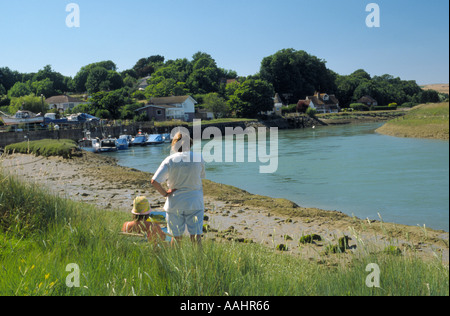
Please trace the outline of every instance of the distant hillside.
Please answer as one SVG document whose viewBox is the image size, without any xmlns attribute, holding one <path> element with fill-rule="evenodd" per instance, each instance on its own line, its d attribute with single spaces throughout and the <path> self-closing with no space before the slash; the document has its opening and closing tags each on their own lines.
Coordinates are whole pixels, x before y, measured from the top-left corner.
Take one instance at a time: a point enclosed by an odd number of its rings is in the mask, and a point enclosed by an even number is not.
<svg viewBox="0 0 450 316">
<path fill-rule="evenodd" d="M 443 93 L 449 94 L 449 84 L 431 84 L 422 86 L 420 87 L 424 90 L 434 90 L 438 92 Z"/>
</svg>

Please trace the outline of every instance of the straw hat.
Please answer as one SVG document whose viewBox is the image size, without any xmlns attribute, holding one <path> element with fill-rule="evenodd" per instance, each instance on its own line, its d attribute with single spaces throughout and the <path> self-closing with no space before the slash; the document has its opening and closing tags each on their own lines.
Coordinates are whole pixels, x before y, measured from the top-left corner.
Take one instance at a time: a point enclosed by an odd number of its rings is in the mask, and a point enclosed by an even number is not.
<svg viewBox="0 0 450 316">
<path fill-rule="evenodd" d="M 147 215 L 151 213 L 150 204 L 146 197 L 140 196 L 141 197 L 136 197 L 133 203 L 133 208 L 131 212 L 132 214 L 137 215 Z"/>
</svg>

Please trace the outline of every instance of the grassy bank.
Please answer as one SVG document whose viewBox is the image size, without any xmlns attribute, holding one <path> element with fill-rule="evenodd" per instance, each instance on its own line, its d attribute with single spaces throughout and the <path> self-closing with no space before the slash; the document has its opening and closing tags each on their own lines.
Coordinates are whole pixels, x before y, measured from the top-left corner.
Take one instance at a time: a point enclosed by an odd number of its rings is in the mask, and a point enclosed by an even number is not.
<svg viewBox="0 0 450 316">
<path fill-rule="evenodd" d="M 79 156 L 80 154 L 77 150 L 78 146 L 75 141 L 64 139 L 62 140 L 44 139 L 43 140 L 33 141 L 27 141 L 19 143 L 6 146 L 5 151 L 7 153 L 12 153 L 33 154 L 37 156 L 42 156 L 47 157 L 54 156 L 58 156 L 66 158 L 71 158 L 74 156 Z"/>
<path fill-rule="evenodd" d="M 376 131 L 376 132 L 393 136 L 402 137 L 427 138 L 449 140 L 449 103 L 428 104 L 420 105 L 412 109 L 403 117 L 390 121 Z"/>
<path fill-rule="evenodd" d="M 129 214 L 100 210 L 95 207 L 50 195 L 35 185 L 26 184 L 10 176 L 5 176 L 0 170 L 0 295 L 228 295 L 445 295 L 449 294 L 449 270 L 438 261 L 425 262 L 416 258 L 386 253 L 373 253 L 368 247 L 365 256 L 356 255 L 349 261 L 339 261 L 339 254 L 335 254 L 336 264 L 326 265 L 321 262 L 311 262 L 296 256 L 285 255 L 257 244 L 221 243 L 206 241 L 202 252 L 187 243 L 176 249 L 164 246 L 156 248 L 144 242 L 128 239 L 118 234 L 121 224 L 129 218 Z M 366 266 L 370 263 L 377 263 L 381 269 L 381 288 L 367 288 L 365 281 L 370 272 L 366 272 Z M 73 270 L 65 271 L 68 264 L 76 264 L 80 270 L 80 287 L 68 287 L 65 280 Z"/>
</svg>

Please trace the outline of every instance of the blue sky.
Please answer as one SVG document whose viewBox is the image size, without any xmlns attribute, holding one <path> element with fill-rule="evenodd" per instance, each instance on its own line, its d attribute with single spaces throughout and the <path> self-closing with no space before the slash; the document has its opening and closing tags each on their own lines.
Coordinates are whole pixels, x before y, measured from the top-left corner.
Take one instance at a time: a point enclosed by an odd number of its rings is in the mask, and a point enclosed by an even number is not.
<svg viewBox="0 0 450 316">
<path fill-rule="evenodd" d="M 0 0 L 0 67 L 6 67 L 23 72 L 35 72 L 49 64 L 57 71 L 68 76 L 74 76 L 81 67 L 90 63 L 105 60 L 113 60 L 121 71 L 131 68 L 139 58 L 160 54 L 167 59 L 186 58 L 190 59 L 195 52 L 202 51 L 210 54 L 222 68 L 235 70 L 241 76 L 258 73 L 262 59 L 284 48 L 292 48 L 305 51 L 327 61 L 327 67 L 342 75 L 349 74 L 362 67 L 372 75 L 390 74 L 406 80 L 415 80 L 420 84 L 449 82 L 449 0 L 418 1 L 414 0 L 238 0 L 70 0 L 20 0 L 12 1 Z M 381 28 L 367 28 L 365 21 L 367 16 L 366 5 L 373 2 L 380 6 Z M 80 28 L 70 28 L 66 27 L 66 6 L 71 2 L 80 6 Z"/>
</svg>

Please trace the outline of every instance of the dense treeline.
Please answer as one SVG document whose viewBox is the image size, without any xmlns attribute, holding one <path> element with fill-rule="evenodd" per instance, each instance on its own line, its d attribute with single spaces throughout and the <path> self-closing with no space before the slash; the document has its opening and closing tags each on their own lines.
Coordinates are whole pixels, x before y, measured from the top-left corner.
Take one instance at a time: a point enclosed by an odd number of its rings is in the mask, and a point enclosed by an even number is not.
<svg viewBox="0 0 450 316">
<path fill-rule="evenodd" d="M 42 99 L 68 93 L 83 96 L 90 96 L 88 104 L 82 105 L 73 111 L 86 112 L 103 118 L 116 119 L 143 119 L 135 117 L 135 110 L 143 104 L 138 101 L 147 100 L 153 97 L 161 97 L 173 95 L 193 95 L 200 105 L 213 112 L 216 117 L 236 116 L 241 117 L 256 117 L 260 112 L 272 110 L 273 104 L 273 97 L 276 92 L 283 98 L 286 104 L 294 104 L 317 91 L 335 94 L 340 101 L 341 107 L 348 107 L 364 96 L 368 95 L 376 99 L 379 105 L 387 105 L 393 103 L 408 105 L 430 102 L 437 102 L 447 97 L 434 91 L 422 91 L 415 81 L 405 81 L 388 74 L 374 77 L 361 69 L 349 75 L 340 75 L 327 68 L 325 61 L 304 51 L 297 51 L 293 49 L 283 49 L 263 59 L 259 73 L 246 77 L 239 77 L 236 71 L 220 68 L 210 54 L 199 52 L 194 54 L 191 60 L 185 59 L 167 60 L 162 56 L 156 55 L 141 59 L 130 69 L 119 72 L 114 61 L 103 61 L 83 66 L 73 78 L 62 75 L 47 65 L 36 73 L 20 73 L 6 67 L 0 68 L 0 110 L 13 113 L 22 107 L 31 111 L 47 112 Z M 143 89 L 137 89 L 144 80 L 149 85 Z"/>
</svg>

